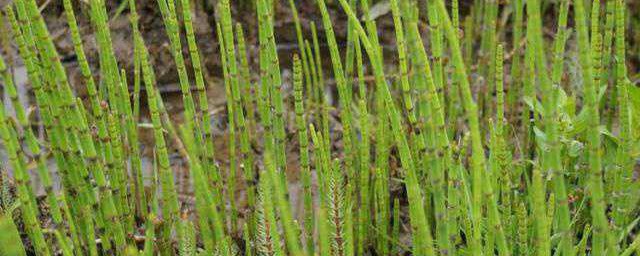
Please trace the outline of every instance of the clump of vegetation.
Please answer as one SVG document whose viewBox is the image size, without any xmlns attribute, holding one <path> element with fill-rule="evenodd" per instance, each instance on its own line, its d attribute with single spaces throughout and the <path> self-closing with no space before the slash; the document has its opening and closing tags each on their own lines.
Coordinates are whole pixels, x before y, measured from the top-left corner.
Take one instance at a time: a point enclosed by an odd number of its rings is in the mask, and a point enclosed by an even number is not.
<svg viewBox="0 0 640 256">
<path fill-rule="evenodd" d="M 257 0 L 252 4 L 258 19 L 259 69 L 249 66 L 242 23 L 234 24 L 229 0 L 218 1 L 216 32 L 220 49 L 220 57 L 226 96 L 228 164 L 218 164 L 209 105 L 203 64 L 195 38 L 190 0 L 156 0 L 178 73 L 185 121 L 177 125 L 168 117 L 145 40 L 140 31 L 135 0 L 128 0 L 134 63 L 133 82 L 119 65 L 114 53 L 104 0 L 88 0 L 87 5 L 99 53 L 99 71 L 90 69 L 71 0 L 64 0 L 64 11 L 88 98 L 77 98 L 39 8 L 35 0 L 15 0 L 3 10 L 36 99 L 37 119 L 21 104 L 14 79 L 4 58 L 0 58 L 3 85 L 10 102 L 0 104 L 0 135 L 12 181 L 3 169 L 0 211 L 0 252 L 4 255 L 395 255 L 640 255 L 640 182 L 635 167 L 640 156 L 640 90 L 627 71 L 626 54 L 635 52 L 625 41 L 630 22 L 624 0 L 558 1 L 556 25 L 549 26 L 543 11 L 556 4 L 540 0 L 476 1 L 461 18 L 458 1 L 432 0 L 423 5 L 412 0 L 389 0 L 389 9 L 393 20 L 396 58 L 385 58 L 369 0 L 340 0 L 336 2 L 347 17 L 347 37 L 344 47 L 339 46 L 325 0 L 316 0 L 330 57 L 324 55 L 315 23 L 310 23 L 311 37 L 306 38 L 293 0 L 288 1 L 295 26 L 298 53 L 292 55 L 292 95 L 286 92 L 275 37 L 273 0 Z M 177 149 L 187 161 L 195 201 L 191 206 L 179 197 L 170 152 Z M 154 138 L 152 172 L 143 171 L 140 135 L 141 107 L 146 102 Z M 289 173 L 299 177 L 301 208 L 292 203 Z M 31 175 L 37 174 L 46 192 L 42 201 L 35 193 Z M 338 98 L 334 105 L 328 99 L 331 72 Z M 546 26 L 555 28 L 552 38 L 547 37 Z M 62 184 L 54 187 L 53 169 Z"/>
</svg>

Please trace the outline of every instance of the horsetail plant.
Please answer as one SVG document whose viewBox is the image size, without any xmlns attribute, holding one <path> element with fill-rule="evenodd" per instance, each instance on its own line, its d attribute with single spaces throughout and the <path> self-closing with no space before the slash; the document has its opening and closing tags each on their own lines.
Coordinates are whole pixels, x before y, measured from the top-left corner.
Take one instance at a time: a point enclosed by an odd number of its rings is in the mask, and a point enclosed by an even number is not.
<svg viewBox="0 0 640 256">
<path fill-rule="evenodd" d="M 116 6 L 104 0 L 61 1 L 58 9 L 34 0 L 16 0 L 2 8 L 11 32 L 1 36 L 0 78 L 4 95 L 0 108 L 0 158 L 3 162 L 0 186 L 0 255 L 484 255 L 634 255 L 639 253 L 637 167 L 640 129 L 636 118 L 640 105 L 635 58 L 637 38 L 627 35 L 638 28 L 637 11 L 623 1 L 451 1 L 393 0 L 389 1 L 349 0 L 308 2 L 259 0 L 250 7 L 227 0 L 212 4 L 191 0 L 123 1 Z M 131 63 L 119 58 L 121 29 L 113 24 L 127 14 L 125 37 L 132 45 Z M 199 41 L 201 22 L 213 23 L 215 54 L 206 54 L 211 46 Z M 159 21 L 167 47 L 157 47 L 147 30 Z M 164 87 L 172 78 L 179 88 L 177 104 Z M 63 11 L 63 27 L 49 21 L 54 11 Z M 245 22 L 247 10 L 256 14 L 256 22 Z M 164 73 L 164 62 L 162 51 L 173 59 Z M 218 91 L 225 102 L 211 101 Z M 159 19 L 147 18 L 155 7 Z M 20 68 L 26 71 L 27 83 L 21 80 Z M 285 27 L 295 34 L 280 34 Z M 9 41 L 15 42 L 16 59 Z"/>
<path fill-rule="evenodd" d="M 305 226 L 304 228 L 306 240 L 307 254 L 312 255 L 313 253 L 313 224 L 314 220 L 313 211 L 313 202 L 311 186 L 311 174 L 309 162 L 309 142 L 307 129 L 306 125 L 307 121 L 304 111 L 305 110 L 303 101 L 302 82 L 302 67 L 298 55 L 294 55 L 293 59 L 294 69 L 294 76 L 293 80 L 294 86 L 294 92 L 296 119 L 296 125 L 299 139 L 300 149 L 301 177 L 304 194 L 304 222 Z"/>
</svg>

